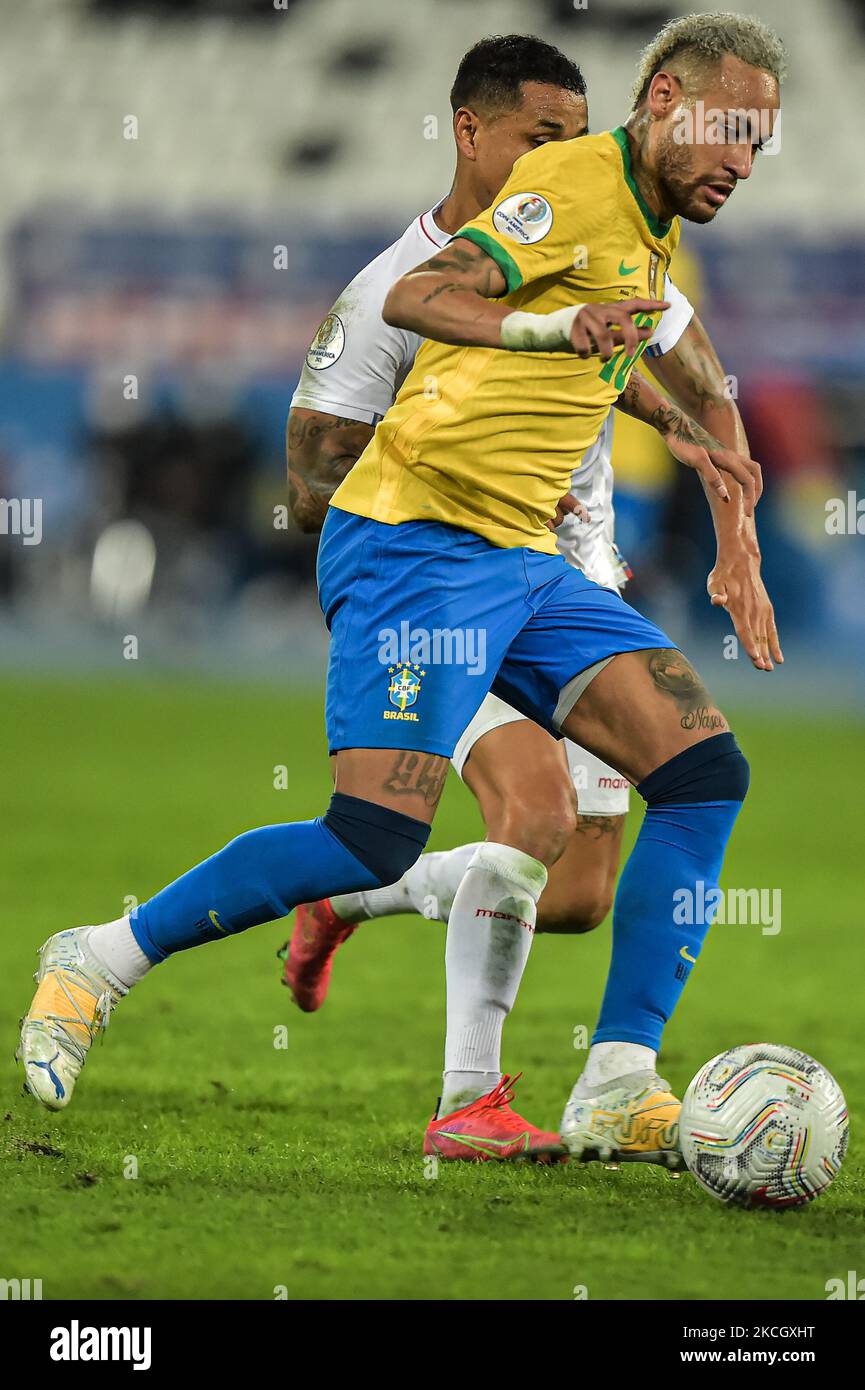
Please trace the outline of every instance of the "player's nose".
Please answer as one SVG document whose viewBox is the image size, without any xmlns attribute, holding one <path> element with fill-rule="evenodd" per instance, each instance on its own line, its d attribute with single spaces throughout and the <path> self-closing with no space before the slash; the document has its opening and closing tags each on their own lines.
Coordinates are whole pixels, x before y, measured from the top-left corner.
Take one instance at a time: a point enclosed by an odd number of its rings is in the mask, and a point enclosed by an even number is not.
<svg viewBox="0 0 865 1390">
<path fill-rule="evenodd" d="M 750 143 L 742 141 L 730 146 L 725 153 L 724 168 L 727 178 L 731 177 L 735 181 L 748 178 L 752 172 L 754 160 L 754 150 Z"/>
</svg>

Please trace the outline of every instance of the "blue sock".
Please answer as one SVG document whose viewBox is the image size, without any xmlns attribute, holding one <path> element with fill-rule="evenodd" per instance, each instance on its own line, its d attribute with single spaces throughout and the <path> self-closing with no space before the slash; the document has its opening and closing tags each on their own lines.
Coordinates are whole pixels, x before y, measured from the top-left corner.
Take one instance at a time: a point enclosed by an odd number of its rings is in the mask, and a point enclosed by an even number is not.
<svg viewBox="0 0 865 1390">
<path fill-rule="evenodd" d="M 250 927 L 287 915 L 297 904 L 347 892 L 362 891 L 396 882 L 421 853 L 431 829 L 423 822 L 354 797 L 335 793 L 326 816 L 311 821 L 267 826 L 244 833 L 132 911 L 129 924 L 137 942 L 149 959 L 158 963 L 172 953 L 243 931 Z"/>
<path fill-rule="evenodd" d="M 643 825 L 621 877 L 614 906 L 612 959 L 600 1016 L 592 1042 L 624 1041 L 659 1049 L 663 1027 L 674 1010 L 710 926 L 712 914 L 699 911 L 718 884 L 725 848 L 748 787 L 748 765 L 730 732 L 697 743 L 649 775 L 637 788 L 648 804 Z M 689 893 L 697 912 L 681 911 Z"/>
</svg>

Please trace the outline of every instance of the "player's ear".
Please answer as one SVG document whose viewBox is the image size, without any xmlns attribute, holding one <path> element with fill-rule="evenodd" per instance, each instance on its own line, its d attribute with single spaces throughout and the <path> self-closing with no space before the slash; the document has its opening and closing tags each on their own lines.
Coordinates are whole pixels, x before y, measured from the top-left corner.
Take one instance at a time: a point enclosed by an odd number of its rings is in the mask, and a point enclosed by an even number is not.
<svg viewBox="0 0 865 1390">
<path fill-rule="evenodd" d="M 664 71 L 660 71 L 652 78 L 646 99 L 648 110 L 653 117 L 662 118 L 668 115 L 681 101 L 682 89 L 680 81 L 674 74 Z"/>
<path fill-rule="evenodd" d="M 467 159 L 474 160 L 477 158 L 475 145 L 478 128 L 480 123 L 478 117 L 467 108 L 461 107 L 456 112 L 454 116 L 454 136 L 458 151 Z"/>
</svg>

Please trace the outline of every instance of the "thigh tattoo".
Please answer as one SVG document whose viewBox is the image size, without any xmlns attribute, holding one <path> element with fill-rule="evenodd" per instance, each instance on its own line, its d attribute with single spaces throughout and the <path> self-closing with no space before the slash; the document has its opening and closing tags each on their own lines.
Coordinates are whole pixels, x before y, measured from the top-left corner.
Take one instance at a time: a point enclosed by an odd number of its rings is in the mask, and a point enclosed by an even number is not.
<svg viewBox="0 0 865 1390">
<path fill-rule="evenodd" d="M 383 788 L 389 792 L 421 794 L 427 806 L 435 806 L 442 792 L 447 772 L 448 760 L 438 755 L 405 752 L 397 755 L 390 772 L 383 782 Z"/>
<path fill-rule="evenodd" d="M 579 813 L 577 818 L 576 833 L 585 835 L 593 840 L 601 840 L 604 836 L 613 835 L 620 831 L 624 817 L 620 815 L 608 816 L 597 814 L 585 814 Z"/>
<path fill-rule="evenodd" d="M 727 730 L 728 726 L 725 718 L 713 704 L 710 696 L 696 671 L 681 653 L 673 649 L 660 649 L 648 653 L 648 669 L 656 686 L 675 700 L 681 712 L 680 725 L 684 730 L 707 729 L 719 732 Z"/>
</svg>

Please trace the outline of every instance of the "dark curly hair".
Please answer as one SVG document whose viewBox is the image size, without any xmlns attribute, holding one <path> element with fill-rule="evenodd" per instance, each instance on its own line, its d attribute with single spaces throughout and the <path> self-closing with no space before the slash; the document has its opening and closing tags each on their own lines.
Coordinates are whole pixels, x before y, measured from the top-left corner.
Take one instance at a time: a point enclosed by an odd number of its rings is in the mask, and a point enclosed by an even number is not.
<svg viewBox="0 0 865 1390">
<path fill-rule="evenodd" d="M 512 109 L 520 105 L 522 84 L 526 82 L 539 82 L 561 87 L 581 95 L 586 94 L 586 84 L 579 67 L 556 47 L 533 35 L 510 34 L 485 38 L 473 46 L 461 60 L 450 95 L 453 111 L 465 106 L 480 106 L 497 111 Z"/>
</svg>

